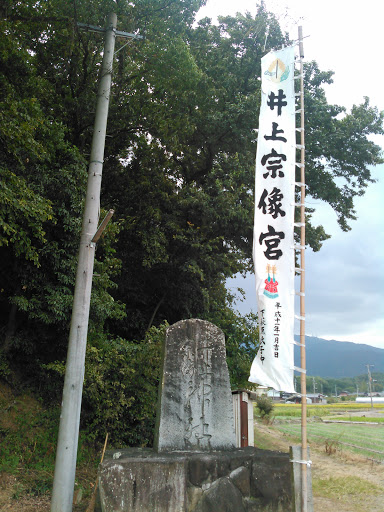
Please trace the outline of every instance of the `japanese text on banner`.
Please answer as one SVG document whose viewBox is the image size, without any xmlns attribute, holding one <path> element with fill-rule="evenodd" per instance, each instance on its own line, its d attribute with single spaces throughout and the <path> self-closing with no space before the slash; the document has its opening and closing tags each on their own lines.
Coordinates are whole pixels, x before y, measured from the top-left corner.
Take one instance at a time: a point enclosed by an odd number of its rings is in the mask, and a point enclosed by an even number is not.
<svg viewBox="0 0 384 512">
<path fill-rule="evenodd" d="M 293 379 L 294 273 L 294 252 L 293 248 L 295 159 L 295 105 L 294 82 L 294 48 L 290 47 L 282 50 L 268 53 L 262 60 L 262 95 L 256 163 L 255 192 L 255 214 L 253 252 L 256 280 L 256 291 L 258 306 L 260 341 L 260 348 L 251 368 L 250 381 L 278 390 L 290 392 L 294 392 Z"/>
</svg>

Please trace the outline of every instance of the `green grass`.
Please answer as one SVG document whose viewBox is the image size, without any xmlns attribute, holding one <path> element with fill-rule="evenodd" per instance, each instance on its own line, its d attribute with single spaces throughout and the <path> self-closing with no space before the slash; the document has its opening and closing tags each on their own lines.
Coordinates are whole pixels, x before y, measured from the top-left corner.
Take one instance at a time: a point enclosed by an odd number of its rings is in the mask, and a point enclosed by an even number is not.
<svg viewBox="0 0 384 512">
<path fill-rule="evenodd" d="M 374 412 L 383 413 L 383 417 L 356 416 L 355 413 L 358 412 L 367 413 L 371 411 L 371 404 L 341 403 L 335 404 L 307 404 L 307 418 L 313 418 L 318 417 L 323 419 L 325 418 L 335 420 L 369 422 L 384 423 L 384 404 L 376 404 L 374 408 Z M 296 419 L 300 420 L 301 416 L 301 404 L 278 404 L 274 404 L 274 409 L 271 416 L 280 421 L 292 419 Z"/>
<path fill-rule="evenodd" d="M 48 495 L 52 488 L 60 409 L 56 407 L 47 409 L 30 395 L 26 393 L 15 396 L 3 386 L 3 391 L 0 395 L 0 407 L 2 411 L 0 418 L 0 473 L 11 475 L 15 477 L 15 483 L 12 490 L 13 499 L 17 500 L 25 496 L 34 497 Z M 89 474 L 93 481 L 99 456 L 81 431 L 79 441 L 77 483 L 85 489 L 89 488 Z"/>
<path fill-rule="evenodd" d="M 384 432 L 382 427 L 370 427 L 362 425 L 352 425 L 315 423 L 307 425 L 307 433 L 309 442 L 318 443 L 333 443 L 341 450 L 354 453 L 380 461 L 384 462 Z M 301 436 L 301 425 L 296 423 L 292 424 L 275 424 L 275 428 L 296 440 L 300 440 Z"/>
<path fill-rule="evenodd" d="M 384 417 L 376 417 L 356 416 L 330 416 L 326 419 L 333 420 L 348 421 L 365 422 L 380 423 L 384 424 Z"/>
<path fill-rule="evenodd" d="M 321 496 L 333 499 L 339 499 L 342 497 L 354 496 L 375 495 L 375 496 L 380 495 L 383 491 L 380 487 L 376 485 L 358 477 L 346 476 L 348 477 L 332 477 L 324 479 L 315 479 L 313 482 L 313 493 L 317 496 Z"/>
<path fill-rule="evenodd" d="M 275 441 L 272 436 L 268 433 L 265 433 L 258 429 L 255 438 L 255 446 L 258 448 L 265 450 L 276 450 L 276 446 Z M 288 452 L 288 447 L 287 450 Z"/>
<path fill-rule="evenodd" d="M 339 503 L 343 510 L 348 510 L 351 512 L 367 512 L 371 510 L 378 510 L 377 506 L 379 498 L 384 492 L 383 488 L 357 476 L 331 477 L 320 479 L 313 479 L 313 493 L 315 497 L 325 498 L 330 501 L 335 505 L 329 510 L 337 510 Z"/>
<path fill-rule="evenodd" d="M 334 415 L 338 413 L 342 413 L 345 414 L 349 412 L 357 412 L 355 411 L 367 412 L 371 410 L 371 404 L 343 403 L 337 403 L 335 404 L 307 404 L 307 417 L 324 417 Z M 301 418 L 301 404 L 284 404 L 276 403 L 274 407 L 273 415 L 277 418 L 283 417 L 292 418 Z M 376 404 L 373 411 L 377 412 L 384 413 L 384 404 Z"/>
</svg>

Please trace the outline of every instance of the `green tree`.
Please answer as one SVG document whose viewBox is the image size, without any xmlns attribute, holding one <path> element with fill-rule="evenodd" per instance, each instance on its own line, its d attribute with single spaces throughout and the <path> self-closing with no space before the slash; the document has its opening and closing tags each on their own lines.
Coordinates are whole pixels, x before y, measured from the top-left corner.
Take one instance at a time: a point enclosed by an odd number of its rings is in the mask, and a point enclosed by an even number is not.
<svg viewBox="0 0 384 512">
<path fill-rule="evenodd" d="M 45 30 L 51 20 L 41 6 L 31 13 L 23 2 L 9 8 L 6 19 L 1 20 L 0 55 L 1 62 L 0 83 L 4 93 L 0 105 L 0 172 L 1 176 L 0 197 L 0 253 L 2 280 L 0 298 L 1 305 L 2 345 L 4 351 L 17 350 L 21 360 L 24 353 L 30 362 L 32 353 L 44 358 L 55 357 L 66 350 L 67 330 L 70 315 L 86 174 L 85 160 L 68 138 L 69 131 L 63 120 L 55 115 L 49 99 L 55 104 L 53 84 L 47 79 L 47 73 L 40 72 L 38 45 L 42 46 L 46 43 Z M 119 307 L 105 291 L 112 283 L 106 276 L 113 274 L 112 267 L 117 265 L 109 257 L 109 264 L 104 266 L 103 278 L 95 281 L 94 305 L 103 300 L 103 316 L 106 310 L 120 316 Z M 100 252 L 110 254 L 107 241 Z M 112 307 L 106 307 L 108 301 L 113 303 Z M 52 345 L 52 336 L 56 342 Z"/>
<path fill-rule="evenodd" d="M 320 199 L 330 204 L 336 213 L 340 227 L 345 231 L 351 229 L 350 220 L 356 219 L 356 212 L 354 208 L 354 197 L 363 195 L 367 186 L 375 181 L 371 178 L 369 167 L 384 162 L 380 147 L 368 138 L 368 134 L 384 134 L 383 127 L 384 112 L 379 112 L 377 108 L 370 106 L 367 96 L 362 104 L 353 106 L 351 112 L 347 113 L 345 108 L 337 105 L 329 105 L 324 92 L 323 85 L 332 83 L 333 72 L 321 72 L 315 62 L 305 64 L 305 78 L 304 82 L 306 119 L 305 133 L 306 139 L 306 181 L 308 185 L 308 195 L 316 199 Z M 316 243 L 314 249 L 321 248 Z"/>
<path fill-rule="evenodd" d="M 97 334 L 108 339 L 143 340 L 150 326 L 197 316 L 216 322 L 227 333 L 227 350 L 233 384 L 241 386 L 254 353 L 257 336 L 254 318 L 242 319 L 233 312 L 233 300 L 225 293 L 226 278 L 252 269 L 251 255 L 254 200 L 254 166 L 260 95 L 260 59 L 270 48 L 289 43 L 274 16 L 261 5 L 255 18 L 248 14 L 220 18 L 217 27 L 207 18 L 194 25 L 194 17 L 204 0 L 140 0 L 133 2 L 91 0 L 26 2 L 3 1 L 0 40 L 0 83 L 2 87 L 0 135 L 1 208 L 0 247 L 2 277 L 0 319 L 6 346 L 26 355 L 31 365 L 64 359 L 69 321 L 86 174 L 103 43 L 101 34 L 80 31 L 76 22 L 104 26 L 107 13 L 116 9 L 120 29 L 133 32 L 139 29 L 147 38 L 142 42 L 117 40 L 102 192 L 102 208 L 115 208 L 115 219 L 97 250 L 90 327 L 90 346 L 97 349 Z M 355 216 L 353 201 L 371 181 L 368 167 L 382 161 L 379 148 L 368 139 L 370 134 L 383 133 L 383 116 L 366 101 L 348 114 L 340 107 L 328 104 L 322 86 L 331 82 L 332 73 L 320 71 L 315 63 L 308 63 L 305 68 L 307 173 L 308 195 L 325 200 L 335 209 L 344 230 Z M 308 209 L 308 244 L 317 251 L 327 236 L 322 226 L 312 226 Z M 267 25 L 270 33 L 264 49 Z"/>
<path fill-rule="evenodd" d="M 225 335 L 227 361 L 230 377 L 231 389 L 238 389 L 243 388 L 250 389 L 253 385 L 248 380 L 251 365 L 257 353 L 259 333 L 257 322 L 257 316 L 252 313 L 242 317 L 235 309 L 235 297 L 231 294 L 220 284 L 213 293 L 211 291 L 211 298 L 208 310 L 204 317 L 222 329 Z"/>
<path fill-rule="evenodd" d="M 126 59 L 124 77 L 131 77 L 128 88 L 135 91 L 134 97 L 122 87 L 114 100 L 122 113 L 138 104 L 136 127 L 129 146 L 120 157 L 108 162 L 106 172 L 113 177 L 104 187 L 104 196 L 122 217 L 122 228 L 119 252 L 124 263 L 118 292 L 125 296 L 128 309 L 126 331 L 134 329 L 132 321 L 139 322 L 137 327 L 144 329 L 153 321 L 158 322 L 165 318 L 171 323 L 181 318 L 204 315 L 209 308 L 210 297 L 225 278 L 250 267 L 253 199 L 254 131 L 259 95 L 259 84 L 254 64 L 261 56 L 261 41 L 254 42 L 255 33 L 262 31 L 266 20 L 245 19 L 249 36 L 249 54 L 241 58 L 239 21 L 228 18 L 228 23 L 238 39 L 234 41 L 228 37 L 227 27 L 214 27 L 205 19 L 197 29 L 188 28 L 171 40 L 151 41 L 135 50 L 135 63 Z M 276 41 L 281 34 L 276 23 L 271 38 Z M 121 122 L 115 142 L 121 131 Z M 153 51 L 157 58 L 150 58 Z M 138 261 L 133 263 L 137 253 Z"/>
<path fill-rule="evenodd" d="M 250 14 L 221 18 L 218 27 L 206 19 L 193 26 L 194 15 L 203 2 L 139 2 L 128 4 L 84 0 L 72 5 L 59 2 L 42 3 L 33 14 L 23 2 L 9 8 L 7 22 L 29 34 L 23 40 L 34 76 L 43 77 L 45 93 L 39 96 L 42 110 L 47 110 L 65 126 L 65 140 L 85 152 L 89 149 L 98 68 L 102 44 L 101 35 L 78 31 L 76 21 L 103 25 L 107 10 L 117 8 L 120 22 L 129 30 L 141 29 L 147 35 L 143 43 L 118 43 L 112 101 L 110 113 L 102 201 L 106 208 L 114 207 L 120 232 L 116 248 L 116 262 L 121 259 L 121 274 L 113 276 L 118 287 L 111 293 L 115 299 L 127 303 L 124 322 L 105 319 L 114 333 L 128 337 L 140 337 L 151 324 L 167 319 L 172 322 L 184 317 L 203 315 L 209 308 L 210 295 L 228 276 L 251 269 L 255 136 L 260 98 L 260 58 L 268 49 L 264 50 L 266 27 L 269 26 L 268 45 L 274 47 L 288 43 L 273 15 L 261 6 L 255 19 Z M 331 73 L 322 73 L 313 62 L 306 69 L 308 184 L 310 196 L 326 200 L 337 210 L 343 228 L 353 215 L 353 194 L 360 194 L 370 179 L 367 166 L 380 161 L 379 149 L 366 138 L 369 133 L 381 133 L 382 116 L 366 104 L 340 119 L 341 108 L 327 104 L 321 85 L 331 80 Z M 316 250 L 327 236 L 322 227 L 311 226 L 309 210 L 308 243 Z M 347 136 L 353 160 L 340 150 L 341 141 Z M 344 175 L 351 183 L 343 190 L 334 180 Z M 326 137 L 332 139 L 327 147 Z"/>
<path fill-rule="evenodd" d="M 82 404 L 81 426 L 89 440 L 103 440 L 108 432 L 110 441 L 114 445 L 146 446 L 152 444 L 153 440 L 160 369 L 161 352 L 167 325 L 163 324 L 160 328 L 153 327 L 149 329 L 144 339 L 139 341 L 129 341 L 119 338 L 113 338 L 99 332 L 90 333 L 87 349 Z M 55 361 L 44 365 L 40 368 L 41 391 L 46 398 L 59 400 L 62 380 L 65 372 L 65 362 Z"/>
<path fill-rule="evenodd" d="M 4 93 L 0 107 L 0 138 L 2 142 L 0 152 L 0 170 L 1 174 L 0 209 L 1 213 L 0 242 L 2 284 L 1 289 L 2 317 L 7 329 L 2 344 L 8 350 L 22 315 L 24 327 L 28 327 L 25 320 L 35 318 L 44 323 L 66 317 L 68 313 L 56 311 L 53 297 L 54 289 L 63 288 L 70 278 L 65 253 L 70 243 L 70 233 L 64 238 L 61 252 L 57 242 L 57 231 L 60 226 L 68 231 L 77 229 L 74 216 L 81 208 L 81 200 L 76 193 L 83 162 L 76 148 L 71 148 L 65 140 L 65 128 L 62 123 L 46 115 L 40 100 L 49 89 L 49 84 L 36 74 L 33 57 L 23 45 L 23 37 L 12 23 L 2 19 L 1 23 L 0 54 L 1 63 L 0 82 Z M 60 272 L 63 279 L 61 283 L 56 281 Z"/>
</svg>

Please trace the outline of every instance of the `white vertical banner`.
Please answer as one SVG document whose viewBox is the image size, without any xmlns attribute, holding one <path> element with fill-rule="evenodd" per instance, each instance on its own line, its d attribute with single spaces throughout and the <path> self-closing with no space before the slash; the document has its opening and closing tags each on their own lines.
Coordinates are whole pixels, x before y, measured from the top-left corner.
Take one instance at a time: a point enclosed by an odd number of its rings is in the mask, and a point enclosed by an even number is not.
<svg viewBox="0 0 384 512">
<path fill-rule="evenodd" d="M 251 369 L 249 381 L 281 391 L 294 392 L 293 376 L 294 356 L 293 346 L 294 310 L 294 208 L 296 140 L 295 131 L 294 54 L 294 46 L 277 51 L 270 52 L 262 58 L 261 102 L 256 163 L 255 192 L 255 211 L 253 252 L 256 280 L 256 292 L 258 304 L 259 332 L 260 347 Z"/>
</svg>

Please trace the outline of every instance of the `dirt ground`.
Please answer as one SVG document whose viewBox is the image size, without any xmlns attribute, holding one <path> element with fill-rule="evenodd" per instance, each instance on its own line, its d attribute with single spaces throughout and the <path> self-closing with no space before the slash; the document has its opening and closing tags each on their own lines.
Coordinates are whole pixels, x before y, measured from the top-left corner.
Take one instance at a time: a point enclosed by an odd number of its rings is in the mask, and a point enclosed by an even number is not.
<svg viewBox="0 0 384 512">
<path fill-rule="evenodd" d="M 344 452 L 328 455 L 325 451 L 325 447 L 321 445 L 311 445 L 312 479 L 314 487 L 314 512 L 384 512 L 384 465 Z M 15 499 L 15 488 L 17 491 L 17 481 L 15 477 L 0 473 L 0 512 L 50 512 L 50 500 L 48 496 Z M 289 448 L 290 440 L 283 434 L 279 432 L 272 426 L 256 423 L 255 444 L 267 448 L 286 452 Z M 341 490 L 340 494 L 333 492 L 328 483 L 324 491 L 316 491 L 316 482 L 328 482 L 330 478 L 333 482 L 356 482 L 363 485 L 361 492 L 354 490 L 353 485 L 350 494 L 346 488 Z M 74 506 L 73 512 L 85 512 L 89 500 L 83 499 L 79 505 Z M 368 485 L 372 484 L 376 485 L 376 492 L 364 492 L 364 483 Z M 380 434 L 384 430 L 380 428 Z M 370 415 L 367 411 L 366 416 Z"/>
<path fill-rule="evenodd" d="M 0 473 L 0 512 L 50 512 L 50 496 L 26 497 L 16 498 L 14 493 L 17 493 L 18 484 L 17 479 L 13 476 L 7 475 L 3 473 Z M 89 504 L 89 500 L 82 500 L 79 505 L 74 505 L 73 512 L 85 512 Z"/>
<path fill-rule="evenodd" d="M 310 445 L 312 481 L 315 487 L 314 496 L 314 512 L 384 512 L 384 465 L 346 452 L 337 452 L 330 455 L 326 454 L 325 445 Z M 338 497 L 329 493 L 328 497 L 316 493 L 316 482 L 329 480 L 340 481 L 359 479 L 369 484 L 373 484 L 381 488 L 380 494 L 358 493 L 350 493 L 346 492 Z M 255 437 L 255 444 L 257 444 L 258 432 L 263 439 L 267 438 L 271 448 L 282 451 L 288 451 L 290 442 L 284 434 L 269 426 L 257 423 Z M 361 414 L 368 416 L 380 414 L 374 412 L 368 413 Z M 384 434 L 384 428 L 380 428 L 380 435 Z"/>
</svg>

